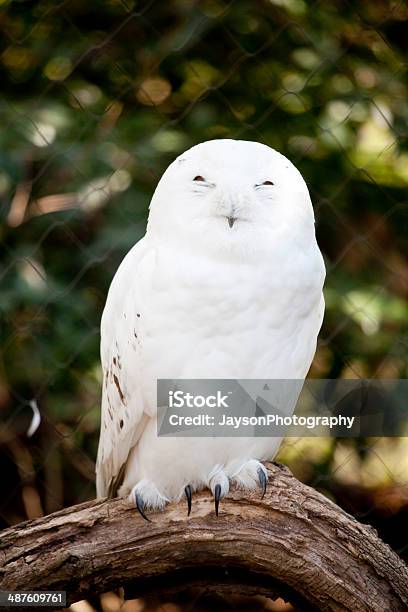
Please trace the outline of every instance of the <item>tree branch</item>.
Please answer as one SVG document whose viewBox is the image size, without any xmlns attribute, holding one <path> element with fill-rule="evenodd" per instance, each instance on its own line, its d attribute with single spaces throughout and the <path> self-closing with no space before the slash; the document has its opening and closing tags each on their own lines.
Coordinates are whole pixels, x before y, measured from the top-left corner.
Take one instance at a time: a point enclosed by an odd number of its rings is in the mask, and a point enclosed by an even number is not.
<svg viewBox="0 0 408 612">
<path fill-rule="evenodd" d="M 186 503 L 171 504 L 164 511 L 151 514 L 152 522 L 147 524 L 126 500 L 92 501 L 3 530 L 0 543 L 0 590 L 66 590 L 69 603 L 128 584 L 133 596 L 140 596 L 152 591 L 172 592 L 195 583 L 220 592 L 234 591 L 247 594 L 280 595 L 295 601 L 308 602 L 309 607 L 332 611 L 402 611 L 408 608 L 408 569 L 399 557 L 379 539 L 374 529 L 357 521 L 319 493 L 296 480 L 286 468 L 268 464 L 270 484 L 263 501 L 258 491 L 251 494 L 234 490 L 221 502 L 219 518 L 215 517 L 213 499 L 207 491 L 194 495 L 192 515 L 187 518 Z"/>
</svg>

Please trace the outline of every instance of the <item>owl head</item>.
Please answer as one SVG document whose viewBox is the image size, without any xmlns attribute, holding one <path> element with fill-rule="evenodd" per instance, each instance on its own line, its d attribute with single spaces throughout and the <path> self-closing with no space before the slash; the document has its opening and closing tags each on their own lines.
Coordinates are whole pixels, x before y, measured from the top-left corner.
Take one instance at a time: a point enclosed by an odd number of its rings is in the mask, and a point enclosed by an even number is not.
<svg viewBox="0 0 408 612">
<path fill-rule="evenodd" d="M 280 241 L 303 240 L 307 241 L 314 237 L 314 216 L 308 189 L 300 173 L 286 157 L 270 147 L 256 142 L 226 139 L 202 142 L 183 153 L 168 167 L 158 184 L 151 202 L 147 234 L 151 237 L 181 245 L 185 244 L 194 249 L 228 253 L 269 251 Z"/>
</svg>

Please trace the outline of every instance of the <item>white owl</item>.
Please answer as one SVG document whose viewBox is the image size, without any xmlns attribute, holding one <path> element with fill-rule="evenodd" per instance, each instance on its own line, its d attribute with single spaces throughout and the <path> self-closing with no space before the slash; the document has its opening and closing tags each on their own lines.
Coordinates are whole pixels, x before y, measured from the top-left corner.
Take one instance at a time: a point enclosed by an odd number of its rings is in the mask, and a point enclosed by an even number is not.
<svg viewBox="0 0 408 612">
<path fill-rule="evenodd" d="M 207 487 L 213 492 L 217 514 L 219 500 L 228 493 L 230 483 L 235 482 L 243 488 L 266 487 L 267 473 L 260 461 L 274 458 L 280 444 L 279 438 L 228 438 L 158 437 L 156 424 L 156 379 L 305 379 L 313 358 L 324 312 L 323 286 L 326 270 L 315 238 L 314 215 L 307 187 L 301 175 L 287 158 L 262 143 L 224 139 L 206 142 L 195 146 L 177 158 L 164 173 L 152 198 L 146 234 L 129 252 L 117 271 L 110 288 L 101 324 L 101 356 L 103 372 L 102 419 L 96 471 L 98 496 L 130 496 L 143 516 L 147 508 L 159 508 L 186 495 L 190 512 L 192 492 Z"/>
</svg>

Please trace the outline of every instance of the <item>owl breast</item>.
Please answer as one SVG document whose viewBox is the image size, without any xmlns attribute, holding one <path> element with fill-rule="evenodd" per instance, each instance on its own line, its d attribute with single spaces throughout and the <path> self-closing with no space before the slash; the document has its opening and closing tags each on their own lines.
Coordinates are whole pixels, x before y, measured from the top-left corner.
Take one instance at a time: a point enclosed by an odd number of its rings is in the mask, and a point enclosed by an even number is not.
<svg viewBox="0 0 408 612">
<path fill-rule="evenodd" d="M 321 254 L 316 249 L 316 257 L 303 256 L 258 261 L 256 265 L 252 262 L 187 260 L 182 264 L 175 265 L 170 253 L 158 258 L 157 264 L 160 268 L 159 281 L 153 281 L 146 304 L 144 341 L 143 350 L 149 370 L 148 376 L 155 380 L 159 378 L 304 378 L 309 368 L 314 352 L 323 314 L 322 293 L 323 278 L 320 269 Z"/>
</svg>

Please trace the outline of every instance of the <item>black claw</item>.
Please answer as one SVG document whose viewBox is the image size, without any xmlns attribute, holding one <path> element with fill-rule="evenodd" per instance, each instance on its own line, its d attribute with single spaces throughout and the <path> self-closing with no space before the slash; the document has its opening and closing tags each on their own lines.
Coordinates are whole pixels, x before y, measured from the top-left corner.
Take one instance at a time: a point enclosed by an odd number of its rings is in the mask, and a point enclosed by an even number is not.
<svg viewBox="0 0 408 612">
<path fill-rule="evenodd" d="M 151 522 L 151 520 L 145 515 L 144 510 L 144 503 L 141 497 L 138 493 L 135 493 L 135 500 L 137 509 L 141 515 L 146 521 Z"/>
<path fill-rule="evenodd" d="M 217 518 L 218 516 L 219 502 L 221 498 L 221 485 L 219 484 L 218 483 L 215 487 L 214 491 L 215 505 L 215 511 Z"/>
<path fill-rule="evenodd" d="M 258 468 L 258 473 L 259 481 L 260 485 L 263 490 L 262 496 L 261 498 L 262 500 L 264 496 L 266 491 L 268 480 L 263 469 L 262 468 Z"/>
<path fill-rule="evenodd" d="M 192 506 L 192 489 L 190 485 L 187 485 L 184 490 L 187 499 L 188 509 L 188 516 L 190 515 Z"/>
</svg>

